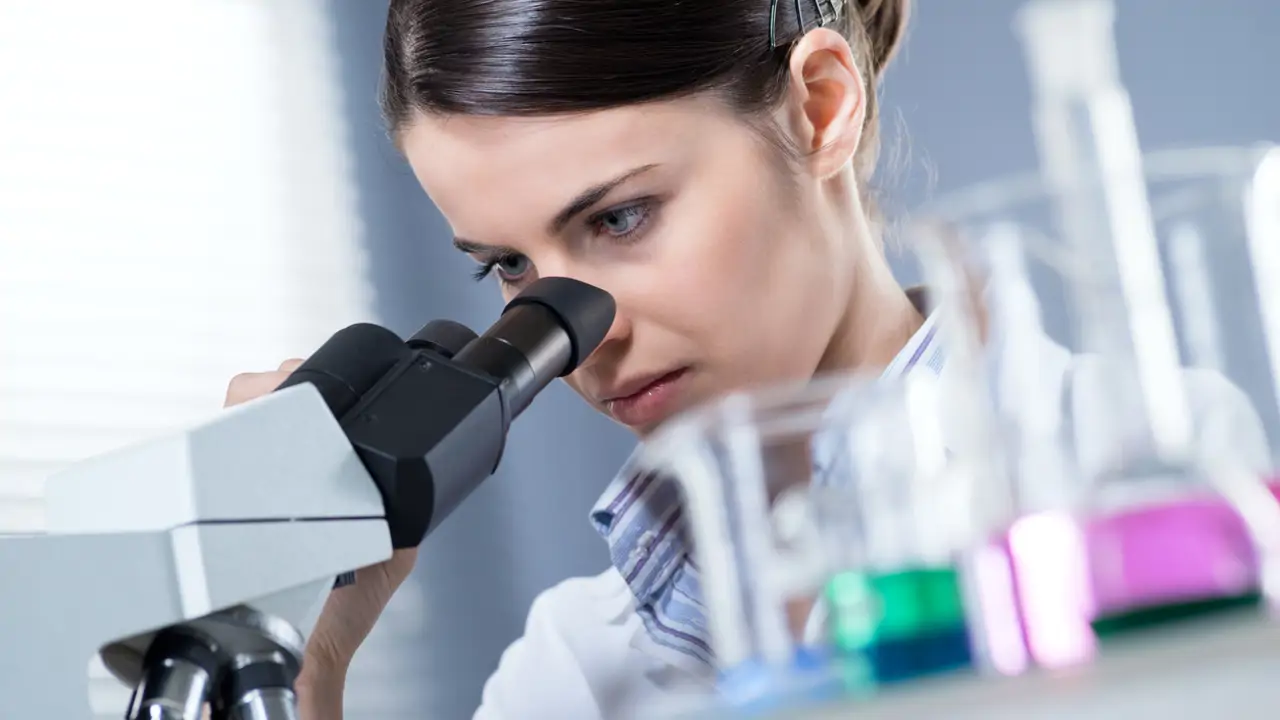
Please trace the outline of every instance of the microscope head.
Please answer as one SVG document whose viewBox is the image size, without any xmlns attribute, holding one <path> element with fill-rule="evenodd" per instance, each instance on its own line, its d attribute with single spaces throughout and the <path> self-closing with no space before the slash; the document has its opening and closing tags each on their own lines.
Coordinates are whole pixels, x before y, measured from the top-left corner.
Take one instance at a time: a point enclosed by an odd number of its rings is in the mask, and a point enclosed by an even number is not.
<svg viewBox="0 0 1280 720">
<path fill-rule="evenodd" d="M 606 292 L 567 278 L 543 278 L 510 302 L 497 323 L 480 336 L 454 323 L 431 323 L 407 342 L 377 325 L 355 325 L 334 335 L 278 391 L 220 413 L 193 428 L 83 462 L 47 480 L 47 533 L 0 538 L 0 640 L 27 653 L 0 653 L 0 697 L 17 698 L 14 716 L 89 718 L 87 666 L 96 654 L 116 677 L 135 690 L 129 718 L 200 719 L 204 702 L 211 701 L 215 718 L 293 718 L 293 686 L 306 640 L 336 579 L 390 558 L 394 547 L 415 547 L 498 467 L 510 423 L 553 378 L 567 374 L 595 350 L 613 322 L 615 303 Z"/>
</svg>

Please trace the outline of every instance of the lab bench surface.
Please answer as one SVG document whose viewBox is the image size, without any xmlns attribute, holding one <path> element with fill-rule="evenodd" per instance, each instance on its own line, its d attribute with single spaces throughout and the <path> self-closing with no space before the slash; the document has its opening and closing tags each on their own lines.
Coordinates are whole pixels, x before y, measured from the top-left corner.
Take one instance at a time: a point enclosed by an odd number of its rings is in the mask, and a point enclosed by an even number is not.
<svg viewBox="0 0 1280 720">
<path fill-rule="evenodd" d="M 1011 678 L 953 677 L 922 681 L 883 692 L 874 699 L 817 709 L 782 713 L 778 720 L 835 720 L 849 718 L 860 720 L 1166 720 L 1273 720 L 1280 717 L 1280 624 L 1252 617 L 1199 623 L 1184 628 L 1131 638 L 1105 646 L 1094 664 L 1068 673 L 1037 673 Z"/>
</svg>

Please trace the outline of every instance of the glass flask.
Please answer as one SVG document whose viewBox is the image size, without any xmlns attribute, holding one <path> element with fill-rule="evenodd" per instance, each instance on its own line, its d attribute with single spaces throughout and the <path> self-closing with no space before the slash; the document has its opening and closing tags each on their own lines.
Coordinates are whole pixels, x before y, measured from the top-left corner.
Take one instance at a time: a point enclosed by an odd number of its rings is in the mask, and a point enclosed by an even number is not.
<svg viewBox="0 0 1280 720">
<path fill-rule="evenodd" d="M 1228 150 L 1155 156 L 1142 172 L 1143 193 L 1119 200 L 1108 194 L 1106 179 L 1077 182 L 1070 192 L 1088 199 L 1065 201 L 1051 184 L 915 226 L 908 234 L 929 282 L 952 308 L 944 342 L 969 358 L 965 369 L 980 394 L 969 399 L 974 413 L 993 412 L 994 442 L 1005 462 L 993 486 L 1005 486 L 1014 510 L 1006 529 L 986 547 L 975 548 L 992 668 L 1013 675 L 1034 666 L 1055 668 L 1089 661 L 1105 642 L 1182 620 L 1268 606 L 1276 597 L 1276 563 L 1280 542 L 1280 506 L 1268 486 L 1276 431 L 1274 285 L 1278 194 L 1269 175 L 1280 162 L 1273 150 Z M 1091 224 L 1088 243 L 1072 241 L 1071 230 L 1054 216 L 1090 212 L 1150 217 L 1127 226 L 1106 218 Z M 1100 248 L 1100 238 L 1117 246 L 1150 241 L 1154 248 L 1145 256 Z M 1143 278 L 1137 290 L 1124 288 L 1117 264 L 1134 265 L 1123 272 Z M 1134 331 L 1153 323 L 1167 325 L 1167 334 Z M 1042 379 L 1061 372 L 1067 381 L 1059 387 Z"/>
<path fill-rule="evenodd" d="M 1016 27 L 1026 52 L 1035 97 L 1033 115 L 1042 164 L 1039 176 L 993 182 L 940 200 L 916 219 L 907 242 L 917 250 L 926 281 L 949 307 L 946 342 L 966 357 L 965 372 L 980 393 L 969 399 L 971 411 L 993 410 L 994 444 L 1007 462 L 1001 479 L 1014 505 L 1013 519 L 990 547 L 976 550 L 987 596 L 1009 596 L 987 626 L 1021 631 L 1022 649 L 1011 643 L 996 666 L 1014 674 L 1032 666 L 1059 667 L 1089 660 L 1102 642 L 1188 618 L 1265 605 L 1274 598 L 1280 509 L 1268 487 L 1280 417 L 1276 400 L 1280 225 L 1280 159 L 1271 148 L 1210 148 L 1142 154 L 1115 59 L 1111 3 L 1104 0 L 1034 0 L 1023 7 Z M 1042 380 L 1062 374 L 1061 388 Z M 976 444 L 959 452 L 984 453 Z"/>
</svg>

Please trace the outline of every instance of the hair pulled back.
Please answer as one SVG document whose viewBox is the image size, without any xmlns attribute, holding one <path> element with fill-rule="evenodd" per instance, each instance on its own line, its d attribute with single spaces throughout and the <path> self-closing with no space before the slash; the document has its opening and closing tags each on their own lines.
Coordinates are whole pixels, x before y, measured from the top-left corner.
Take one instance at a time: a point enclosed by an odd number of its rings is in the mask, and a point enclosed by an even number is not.
<svg viewBox="0 0 1280 720">
<path fill-rule="evenodd" d="M 776 47 L 770 42 L 771 0 L 392 0 L 384 38 L 384 73 L 380 101 L 390 132 L 396 136 L 415 113 L 505 116 L 531 116 L 589 111 L 710 92 L 720 96 L 740 113 L 759 115 L 776 107 L 787 87 L 789 49 L 802 34 L 797 7 L 809 18 L 818 16 L 816 0 L 777 0 Z M 866 181 L 874 168 L 878 147 L 877 84 L 905 32 L 908 0 L 846 0 L 842 18 L 830 27 L 848 38 L 867 85 L 866 128 L 856 164 L 860 180 Z"/>
</svg>

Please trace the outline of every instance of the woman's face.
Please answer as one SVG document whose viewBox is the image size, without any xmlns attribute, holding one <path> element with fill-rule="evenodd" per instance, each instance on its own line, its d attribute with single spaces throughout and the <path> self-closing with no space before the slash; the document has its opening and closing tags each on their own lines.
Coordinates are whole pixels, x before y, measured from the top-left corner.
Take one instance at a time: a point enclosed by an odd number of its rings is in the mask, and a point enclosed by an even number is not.
<svg viewBox="0 0 1280 720">
<path fill-rule="evenodd" d="M 402 143 L 417 178 L 450 224 L 458 249 L 475 259 L 479 272 L 494 275 L 507 299 L 539 277 L 569 276 L 607 290 L 617 301 L 617 317 L 603 344 L 566 380 L 593 407 L 643 436 L 677 411 L 738 389 L 813 375 L 847 309 L 852 267 L 849 244 L 830 239 L 817 201 L 822 183 L 802 176 L 790 177 L 760 135 L 709 100 L 694 98 L 554 118 L 420 117 L 402 132 Z"/>
</svg>

